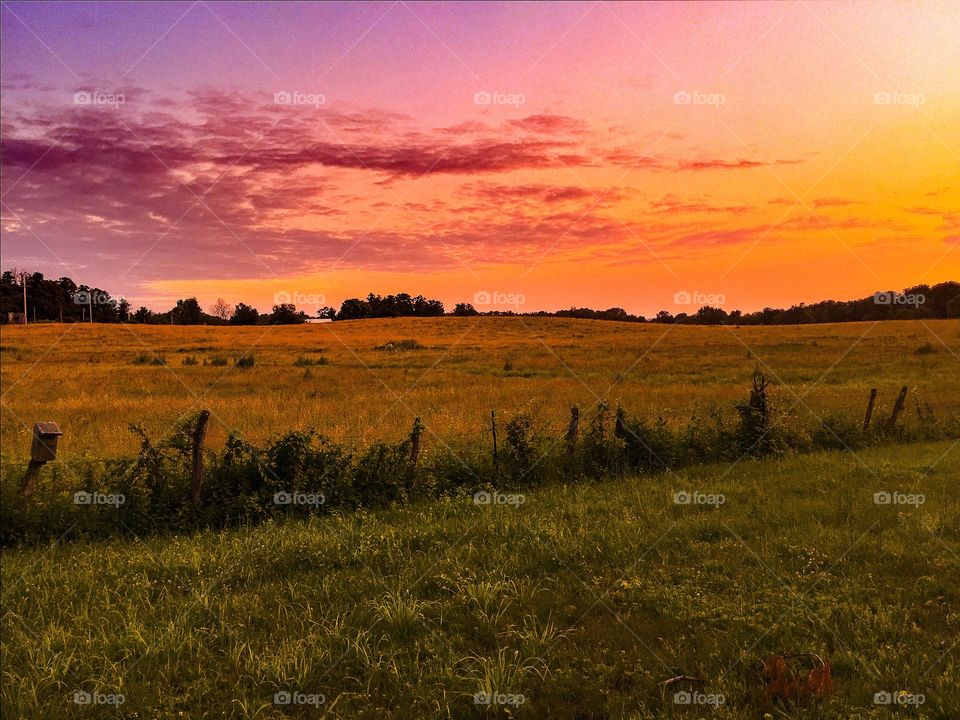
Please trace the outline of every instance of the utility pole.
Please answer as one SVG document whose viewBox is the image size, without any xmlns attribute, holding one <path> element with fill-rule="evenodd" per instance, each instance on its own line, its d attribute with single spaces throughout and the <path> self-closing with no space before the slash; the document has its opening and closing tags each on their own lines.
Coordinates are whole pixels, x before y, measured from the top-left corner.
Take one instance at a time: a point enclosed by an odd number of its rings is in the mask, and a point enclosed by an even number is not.
<svg viewBox="0 0 960 720">
<path fill-rule="evenodd" d="M 93 321 L 93 308 L 92 310 L 93 302 L 92 304 L 93 297 L 93 293 L 92 291 L 88 293 L 88 302 L 90 314 L 90 322 L 92 325 Z"/>
<path fill-rule="evenodd" d="M 22 272 L 20 276 L 23 292 L 23 324 L 27 324 L 28 321 L 27 316 L 27 302 L 26 279 L 26 273 Z"/>
</svg>

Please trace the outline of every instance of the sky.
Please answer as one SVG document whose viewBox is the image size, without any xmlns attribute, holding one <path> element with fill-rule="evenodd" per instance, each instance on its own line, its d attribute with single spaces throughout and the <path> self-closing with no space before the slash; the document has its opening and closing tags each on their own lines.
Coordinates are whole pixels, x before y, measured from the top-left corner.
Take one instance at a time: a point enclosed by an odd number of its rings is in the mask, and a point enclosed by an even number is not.
<svg viewBox="0 0 960 720">
<path fill-rule="evenodd" d="M 494 309 L 624 308 L 633 313 L 680 312 L 707 303 L 746 310 L 844 298 L 960 277 L 960 3 L 919 2 L 678 3 L 112 3 L 2 3 L 2 265 L 70 277 L 161 311 L 179 297 L 247 302 L 265 310 L 283 300 L 309 311 L 369 292 L 417 294 Z"/>
</svg>

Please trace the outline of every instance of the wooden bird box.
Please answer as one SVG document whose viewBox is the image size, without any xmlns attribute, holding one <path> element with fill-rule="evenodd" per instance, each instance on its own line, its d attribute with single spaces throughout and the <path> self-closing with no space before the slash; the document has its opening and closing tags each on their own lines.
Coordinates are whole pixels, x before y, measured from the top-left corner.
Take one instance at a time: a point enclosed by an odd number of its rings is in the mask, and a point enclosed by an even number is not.
<svg viewBox="0 0 960 720">
<path fill-rule="evenodd" d="M 55 459 L 59 437 L 63 435 L 58 424 L 54 422 L 43 422 L 34 424 L 31 451 L 31 460 L 43 463 L 51 461 Z"/>
</svg>

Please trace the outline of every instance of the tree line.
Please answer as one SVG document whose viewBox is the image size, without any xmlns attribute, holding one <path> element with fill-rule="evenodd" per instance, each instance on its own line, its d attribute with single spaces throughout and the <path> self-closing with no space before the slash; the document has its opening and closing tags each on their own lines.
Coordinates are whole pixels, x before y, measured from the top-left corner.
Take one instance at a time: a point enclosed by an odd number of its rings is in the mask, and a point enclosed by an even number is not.
<svg viewBox="0 0 960 720">
<path fill-rule="evenodd" d="M 267 313 L 261 313 L 254 307 L 241 301 L 233 305 L 220 298 L 205 311 L 196 297 L 180 299 L 167 312 L 155 312 L 143 306 L 134 310 L 126 298 L 113 296 L 102 288 L 76 283 L 70 278 L 48 279 L 42 274 L 7 270 L 0 277 L 0 322 L 22 322 L 25 308 L 27 322 L 89 322 L 190 325 L 235 325 L 300 324 L 314 318 L 333 321 L 396 317 L 478 316 L 514 316 L 576 318 L 614 321 L 706 325 L 765 325 L 827 323 L 900 319 L 960 318 L 960 283 L 953 281 L 932 285 L 919 285 L 900 291 L 882 291 L 866 298 L 848 301 L 831 301 L 794 305 L 787 309 L 770 308 L 748 313 L 703 304 L 696 312 L 672 314 L 663 310 L 652 318 L 631 314 L 618 307 L 601 310 L 574 307 L 554 312 L 479 311 L 471 303 L 457 303 L 452 312 L 446 313 L 442 301 L 401 293 L 382 296 L 371 292 L 364 298 L 350 298 L 343 301 L 339 310 L 324 305 L 312 317 L 291 303 L 278 303 Z"/>
</svg>

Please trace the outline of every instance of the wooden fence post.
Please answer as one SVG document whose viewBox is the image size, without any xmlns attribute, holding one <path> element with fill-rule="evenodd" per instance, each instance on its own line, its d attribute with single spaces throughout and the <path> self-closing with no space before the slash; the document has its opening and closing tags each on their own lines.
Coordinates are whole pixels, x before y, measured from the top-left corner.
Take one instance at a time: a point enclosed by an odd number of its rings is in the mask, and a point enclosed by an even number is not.
<svg viewBox="0 0 960 720">
<path fill-rule="evenodd" d="M 411 445 L 409 463 L 411 469 L 415 470 L 417 464 L 420 451 L 420 446 L 423 427 L 420 416 L 415 418 L 411 436 Z"/>
<path fill-rule="evenodd" d="M 203 476 L 203 447 L 205 440 L 206 430 L 210 415 L 209 410 L 203 410 L 198 414 L 196 425 L 192 434 L 192 445 L 191 449 L 192 455 L 191 482 L 192 502 L 195 507 L 199 502 Z"/>
<path fill-rule="evenodd" d="M 40 470 L 45 463 L 32 459 L 28 462 L 28 467 L 21 481 L 19 492 L 24 497 L 30 497 L 34 491 L 37 478 Z"/>
<path fill-rule="evenodd" d="M 614 436 L 619 439 L 626 437 L 625 420 L 625 411 L 618 401 L 615 417 Z"/>
<path fill-rule="evenodd" d="M 565 435 L 566 449 L 569 467 L 569 471 L 572 477 L 574 470 L 575 453 L 578 434 L 578 428 L 580 411 L 578 406 L 574 405 L 570 409 L 571 416 L 567 431 Z"/>
<path fill-rule="evenodd" d="M 495 410 L 491 409 L 491 416 L 492 439 L 493 443 L 493 459 L 495 478 L 499 478 L 498 452 L 497 445 L 497 430 L 496 425 Z"/>
<path fill-rule="evenodd" d="M 864 434 L 868 431 L 871 420 L 878 391 L 877 388 L 872 388 L 870 392 L 863 428 Z"/>
<path fill-rule="evenodd" d="M 905 405 L 905 400 L 908 390 L 908 386 L 903 386 L 901 389 L 894 406 L 891 416 L 887 422 L 886 431 L 889 433 L 894 431 L 897 420 Z"/>
<path fill-rule="evenodd" d="M 34 424 L 31 445 L 31 458 L 20 484 L 19 493 L 24 497 L 30 497 L 34 491 L 36 482 L 40 469 L 48 462 L 53 461 L 56 457 L 58 442 L 63 433 L 56 422 L 42 422 Z"/>
</svg>

